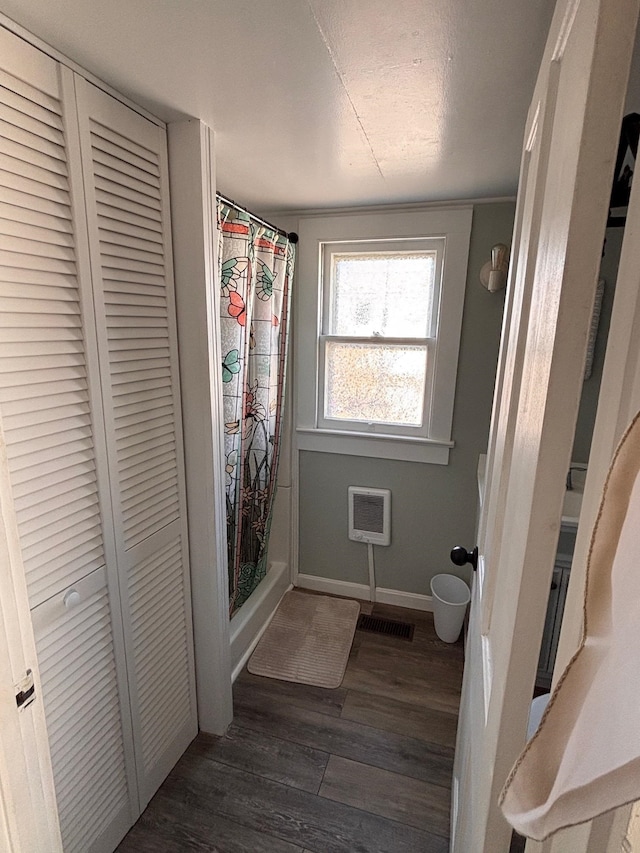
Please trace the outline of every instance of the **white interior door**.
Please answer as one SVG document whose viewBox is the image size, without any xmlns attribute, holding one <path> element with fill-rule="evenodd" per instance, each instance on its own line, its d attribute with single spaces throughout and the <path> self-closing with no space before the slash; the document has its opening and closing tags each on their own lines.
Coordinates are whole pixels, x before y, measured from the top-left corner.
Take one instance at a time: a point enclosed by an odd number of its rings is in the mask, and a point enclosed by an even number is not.
<svg viewBox="0 0 640 853">
<path fill-rule="evenodd" d="M 454 853 L 501 853 L 508 850 L 511 831 L 496 805 L 499 793 L 524 740 L 556 550 L 565 485 L 581 391 L 587 338 L 600 260 L 621 117 L 638 13 L 639 0 L 558 0 L 526 127 L 510 278 L 487 460 L 486 485 L 480 521 L 478 570 L 474 582 L 455 766 L 451 848 Z"/>
</svg>

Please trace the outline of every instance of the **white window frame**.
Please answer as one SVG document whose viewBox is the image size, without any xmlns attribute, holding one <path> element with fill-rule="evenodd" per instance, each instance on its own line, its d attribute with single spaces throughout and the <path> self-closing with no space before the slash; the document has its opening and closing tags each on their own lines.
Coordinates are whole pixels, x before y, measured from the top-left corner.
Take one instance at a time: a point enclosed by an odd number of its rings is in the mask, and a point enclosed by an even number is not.
<svg viewBox="0 0 640 853">
<path fill-rule="evenodd" d="M 318 428 L 323 429 L 387 435 L 428 438 L 431 430 L 430 419 L 432 408 L 432 398 L 438 328 L 438 322 L 445 244 L 443 238 L 413 238 L 415 239 L 326 243 L 322 245 L 321 275 L 322 303 L 319 342 L 318 381 Z M 329 330 L 329 319 L 333 298 L 333 255 L 370 253 L 435 252 L 434 290 L 430 326 L 427 334 L 421 338 L 399 337 L 365 337 L 331 334 Z M 327 418 L 324 413 L 326 369 L 326 343 L 331 341 L 352 343 L 418 346 L 426 348 L 427 362 L 421 424 L 417 426 L 400 425 L 378 422 L 366 424 L 355 420 Z"/>
<path fill-rule="evenodd" d="M 296 311 L 295 340 L 295 367 L 298 449 L 439 464 L 448 464 L 452 439 L 452 422 L 469 247 L 473 210 L 472 206 L 444 207 L 420 208 L 301 217 L 299 221 L 300 238 L 294 300 Z M 384 433 L 381 428 L 362 431 L 327 426 L 321 417 L 319 388 L 322 379 L 323 254 L 327 244 L 348 244 L 376 241 L 387 243 L 435 238 L 444 242 L 444 259 L 436 324 L 437 332 L 433 346 L 433 369 L 427 430 L 425 436 L 402 434 L 394 429 Z"/>
</svg>

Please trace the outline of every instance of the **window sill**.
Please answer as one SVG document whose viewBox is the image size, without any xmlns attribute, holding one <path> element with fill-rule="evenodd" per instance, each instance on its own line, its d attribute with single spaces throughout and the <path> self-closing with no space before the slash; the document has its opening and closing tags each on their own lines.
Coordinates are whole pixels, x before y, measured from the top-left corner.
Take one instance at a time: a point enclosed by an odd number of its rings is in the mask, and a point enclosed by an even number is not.
<svg viewBox="0 0 640 853">
<path fill-rule="evenodd" d="M 394 435 L 375 434 L 300 427 L 296 429 L 298 450 L 321 452 L 414 462 L 447 465 L 449 461 L 449 451 L 454 446 L 453 442 Z"/>
</svg>

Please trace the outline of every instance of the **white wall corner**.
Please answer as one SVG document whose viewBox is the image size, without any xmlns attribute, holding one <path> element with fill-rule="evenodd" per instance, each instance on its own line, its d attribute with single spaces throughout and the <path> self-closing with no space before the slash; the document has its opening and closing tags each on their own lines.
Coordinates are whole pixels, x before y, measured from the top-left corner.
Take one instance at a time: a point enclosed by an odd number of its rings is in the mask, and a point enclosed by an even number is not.
<svg viewBox="0 0 640 853">
<path fill-rule="evenodd" d="M 219 336 L 214 140 L 214 132 L 199 120 L 187 120 L 168 124 L 168 138 L 177 320 L 182 396 L 190 560 L 199 725 L 202 730 L 217 734 L 225 732 L 233 717 L 226 560 L 226 520 L 222 484 L 224 474 Z"/>
</svg>

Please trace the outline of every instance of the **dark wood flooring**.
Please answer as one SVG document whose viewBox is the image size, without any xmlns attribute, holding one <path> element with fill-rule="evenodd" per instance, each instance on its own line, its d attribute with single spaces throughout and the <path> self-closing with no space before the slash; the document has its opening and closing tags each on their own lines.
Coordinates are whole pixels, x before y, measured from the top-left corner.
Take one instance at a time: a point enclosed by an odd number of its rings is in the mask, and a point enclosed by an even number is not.
<svg viewBox="0 0 640 853">
<path fill-rule="evenodd" d="M 234 721 L 224 738 L 199 734 L 117 850 L 121 853 L 295 853 L 445 853 L 448 849 L 451 777 L 463 663 L 462 643 L 449 645 L 436 638 L 431 614 L 375 604 L 373 613 L 412 622 L 416 625 L 413 642 L 357 631 L 342 687 L 329 690 L 258 677 L 243 671 L 234 685 Z M 362 602 L 363 612 L 370 612 L 373 606 Z"/>
</svg>

